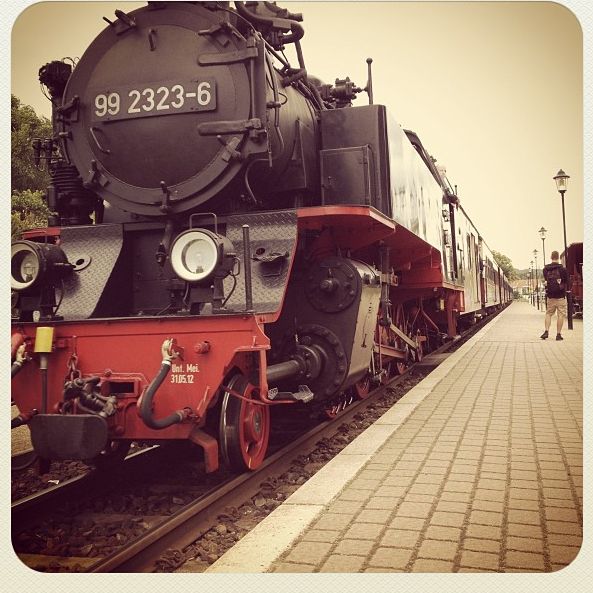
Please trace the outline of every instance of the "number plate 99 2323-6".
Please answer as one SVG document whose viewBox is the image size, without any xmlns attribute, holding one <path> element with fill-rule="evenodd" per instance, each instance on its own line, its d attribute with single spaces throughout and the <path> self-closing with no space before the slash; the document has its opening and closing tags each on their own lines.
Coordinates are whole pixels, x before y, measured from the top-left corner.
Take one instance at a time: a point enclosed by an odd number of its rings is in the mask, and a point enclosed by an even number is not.
<svg viewBox="0 0 593 593">
<path fill-rule="evenodd" d="M 93 122 L 110 121 L 150 116 L 203 111 L 208 111 L 216 109 L 216 86 L 214 78 L 181 83 L 176 81 L 123 87 L 95 93 L 92 97 L 93 103 L 92 108 Z"/>
</svg>

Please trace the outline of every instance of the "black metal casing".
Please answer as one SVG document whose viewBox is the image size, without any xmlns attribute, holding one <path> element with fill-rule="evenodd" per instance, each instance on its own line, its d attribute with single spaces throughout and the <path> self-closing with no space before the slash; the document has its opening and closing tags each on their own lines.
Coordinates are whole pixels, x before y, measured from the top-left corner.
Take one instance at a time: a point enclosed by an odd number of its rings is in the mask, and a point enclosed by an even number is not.
<svg viewBox="0 0 593 593">
<path fill-rule="evenodd" d="M 283 88 L 262 39 L 244 30 L 245 36 L 233 25 L 234 16 L 202 3 L 171 2 L 149 4 L 114 22 L 95 39 L 78 63 L 66 85 L 58 119 L 64 155 L 77 167 L 86 188 L 91 189 L 101 198 L 123 210 L 149 216 L 187 213 L 214 199 L 218 209 L 229 212 L 237 209 L 237 199 L 250 186 L 268 188 L 275 182 L 277 191 L 311 191 L 318 186 L 316 113 L 305 97 L 292 87 Z M 284 101 L 280 109 L 279 91 Z"/>
<path fill-rule="evenodd" d="M 389 156 L 387 129 L 386 108 L 382 105 L 363 106 L 323 111 L 320 116 L 321 122 L 322 148 L 320 155 L 323 204 L 351 204 L 370 205 L 387 215 L 391 216 Z"/>
<path fill-rule="evenodd" d="M 278 322 L 269 328 L 273 349 L 280 361 L 297 352 L 299 343 L 308 346 L 317 346 L 324 354 L 324 369 L 322 374 L 311 382 L 302 377 L 295 382 L 309 384 L 315 394 L 315 401 L 323 401 L 352 385 L 366 373 L 373 348 L 374 332 L 381 294 L 380 274 L 372 267 L 362 262 L 333 255 L 314 264 L 301 262 L 295 263 L 297 268 L 288 287 L 282 315 Z M 297 385 L 293 382 L 290 386 L 293 390 Z"/>
</svg>

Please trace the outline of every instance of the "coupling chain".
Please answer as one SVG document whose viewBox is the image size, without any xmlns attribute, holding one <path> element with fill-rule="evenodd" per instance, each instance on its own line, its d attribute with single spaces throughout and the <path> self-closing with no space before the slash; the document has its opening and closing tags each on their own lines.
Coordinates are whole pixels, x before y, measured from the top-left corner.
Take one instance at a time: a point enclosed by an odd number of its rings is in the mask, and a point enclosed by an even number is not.
<svg viewBox="0 0 593 593">
<path fill-rule="evenodd" d="M 69 360 L 67 364 L 68 373 L 65 378 L 65 382 L 72 382 L 75 380 L 80 378 L 82 374 L 78 367 L 77 368 L 78 358 L 77 354 L 74 351 L 71 355 Z"/>
</svg>

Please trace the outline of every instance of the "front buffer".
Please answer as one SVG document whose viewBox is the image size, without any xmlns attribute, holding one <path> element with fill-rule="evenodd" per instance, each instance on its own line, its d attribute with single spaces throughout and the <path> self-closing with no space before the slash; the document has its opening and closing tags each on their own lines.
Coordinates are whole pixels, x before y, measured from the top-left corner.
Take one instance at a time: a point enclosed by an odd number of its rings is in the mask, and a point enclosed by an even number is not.
<svg viewBox="0 0 593 593">
<path fill-rule="evenodd" d="M 259 398 L 260 391 L 267 393 L 267 379 L 259 374 L 269 343 L 256 316 L 245 314 L 186 320 L 167 319 L 107 320 L 72 323 L 56 322 L 50 327 L 34 327 L 31 323 L 13 327 L 13 341 L 24 345 L 23 363 L 12 382 L 13 397 L 24 417 L 30 417 L 31 438 L 36 453 L 44 459 L 101 459 L 113 451 L 121 452 L 132 441 L 156 441 L 176 439 L 189 439 L 204 449 L 207 472 L 218 469 L 219 450 L 216 429 L 206 425 L 207 414 L 228 391 L 238 395 L 239 410 L 231 410 L 236 419 L 230 429 L 232 443 L 235 432 L 243 435 L 231 449 L 222 451 L 223 457 L 238 457 L 247 468 L 262 461 L 269 432 L 269 409 Z"/>
</svg>

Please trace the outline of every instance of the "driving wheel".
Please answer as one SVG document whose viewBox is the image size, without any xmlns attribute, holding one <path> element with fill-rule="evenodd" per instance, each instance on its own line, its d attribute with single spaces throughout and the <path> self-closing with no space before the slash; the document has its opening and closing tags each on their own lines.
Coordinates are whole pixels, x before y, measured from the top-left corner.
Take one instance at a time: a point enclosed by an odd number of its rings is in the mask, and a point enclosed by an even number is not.
<svg viewBox="0 0 593 593">
<path fill-rule="evenodd" d="M 228 383 L 222 397 L 219 431 L 219 440 L 223 458 L 230 467 L 238 471 L 253 470 L 260 466 L 264 459 L 267 450 L 270 430 L 270 412 L 269 407 L 256 398 L 254 393 L 256 389 L 242 374 L 236 374 Z"/>
</svg>

